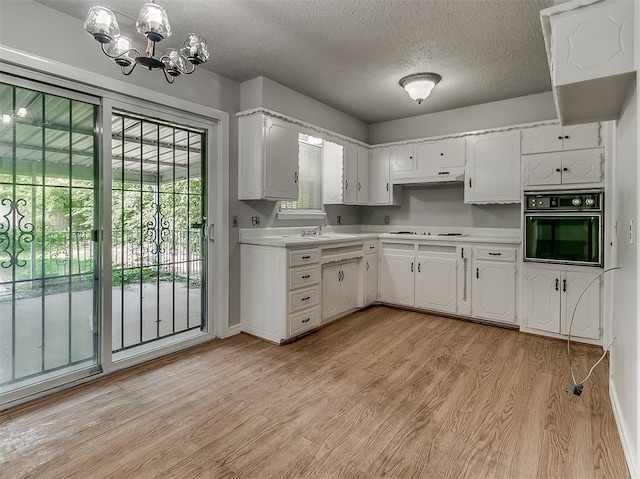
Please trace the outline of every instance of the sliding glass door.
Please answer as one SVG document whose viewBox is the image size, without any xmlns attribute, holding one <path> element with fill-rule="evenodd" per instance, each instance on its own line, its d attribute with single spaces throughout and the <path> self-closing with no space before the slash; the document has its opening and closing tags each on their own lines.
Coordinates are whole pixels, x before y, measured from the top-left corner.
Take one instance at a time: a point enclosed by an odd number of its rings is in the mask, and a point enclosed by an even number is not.
<svg viewBox="0 0 640 479">
<path fill-rule="evenodd" d="M 98 285 L 96 241 L 98 196 L 96 192 L 97 156 L 96 120 L 98 112 L 97 101 L 93 103 L 7 83 L 0 84 L 0 394 L 93 366 L 97 365 L 97 299 Z"/>
</svg>

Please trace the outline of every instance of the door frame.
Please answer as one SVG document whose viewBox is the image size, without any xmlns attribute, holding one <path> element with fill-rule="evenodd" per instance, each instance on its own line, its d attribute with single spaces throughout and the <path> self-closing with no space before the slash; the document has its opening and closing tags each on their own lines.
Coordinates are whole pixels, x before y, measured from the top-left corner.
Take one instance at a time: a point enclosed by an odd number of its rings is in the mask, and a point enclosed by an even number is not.
<svg viewBox="0 0 640 479">
<path fill-rule="evenodd" d="M 115 104 L 125 104 L 127 108 L 143 108 L 144 114 L 152 116 L 169 112 L 174 117 L 181 117 L 189 121 L 203 122 L 210 128 L 208 146 L 208 166 L 209 184 L 214 187 L 214 194 L 208 194 L 210 230 L 214 239 L 209 244 L 208 279 L 209 283 L 207 321 L 209 331 L 191 339 L 140 354 L 116 363 L 111 362 L 111 333 L 104 331 L 105 317 L 111 317 L 110 302 L 106 305 L 102 286 L 99 300 L 101 308 L 99 319 L 102 337 L 99 342 L 98 360 L 101 370 L 92 375 L 78 377 L 78 373 L 54 380 L 44 388 L 32 394 L 24 390 L 20 397 L 0 405 L 0 411 L 37 398 L 93 379 L 100 376 L 174 352 L 211 339 L 215 337 L 224 338 L 229 335 L 229 165 L 230 116 L 227 112 L 182 99 L 123 81 L 0 45 L 0 72 L 14 77 L 70 91 L 101 98 L 101 108 L 98 127 L 101 138 L 99 142 L 99 159 L 103 175 L 98 185 L 102 199 L 106 197 L 103 192 L 106 182 L 107 165 L 106 152 L 110 153 L 110 123 L 105 124 L 103 120 L 108 113 L 108 119 Z M 111 271 L 102 255 L 102 285 L 111 283 Z M 106 242 L 112 238 L 100 238 L 99 247 L 103 253 Z M 110 204 L 103 204 L 100 209 L 110 214 Z M 103 229 L 107 218 L 104 213 L 99 219 Z"/>
</svg>

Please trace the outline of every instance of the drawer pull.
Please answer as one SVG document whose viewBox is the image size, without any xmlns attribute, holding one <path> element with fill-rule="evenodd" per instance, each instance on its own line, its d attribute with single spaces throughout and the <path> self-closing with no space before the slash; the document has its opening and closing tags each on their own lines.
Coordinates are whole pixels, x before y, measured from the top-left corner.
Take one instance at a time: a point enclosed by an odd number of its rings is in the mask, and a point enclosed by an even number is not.
<svg viewBox="0 0 640 479">
<path fill-rule="evenodd" d="M 476 268 L 476 278 L 479 279 L 479 268 Z"/>
<path fill-rule="evenodd" d="M 307 319 L 301 321 L 302 323 L 306 323 L 310 321 L 311 318 L 307 318 Z"/>
<path fill-rule="evenodd" d="M 502 254 L 503 253 L 497 252 L 498 253 L 492 252 L 487 253 L 491 256 L 501 256 Z"/>
<path fill-rule="evenodd" d="M 462 247 L 461 250 L 461 258 L 465 259 L 464 258 L 464 247 Z"/>
<path fill-rule="evenodd" d="M 310 296 L 308 296 L 301 298 L 301 301 L 306 301 L 310 299 Z"/>
<path fill-rule="evenodd" d="M 375 246 L 372 245 L 370 246 L 369 247 L 370 250 L 375 249 Z"/>
<path fill-rule="evenodd" d="M 304 255 L 306 256 L 302 256 L 302 259 L 309 259 L 312 257 L 309 255 Z"/>
<path fill-rule="evenodd" d="M 301 276 L 301 279 L 309 279 L 310 277 L 310 275 L 305 275 Z"/>
<path fill-rule="evenodd" d="M 442 175 L 447 175 L 451 173 L 448 171 L 442 171 L 437 174 Z"/>
</svg>

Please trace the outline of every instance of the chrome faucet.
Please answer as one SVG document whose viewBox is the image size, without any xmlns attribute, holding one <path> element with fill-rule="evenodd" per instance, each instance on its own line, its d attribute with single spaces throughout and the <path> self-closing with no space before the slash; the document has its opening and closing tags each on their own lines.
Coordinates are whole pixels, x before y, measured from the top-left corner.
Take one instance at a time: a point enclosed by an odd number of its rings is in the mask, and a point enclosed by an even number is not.
<svg viewBox="0 0 640 479">
<path fill-rule="evenodd" d="M 302 236 L 321 236 L 322 234 L 322 225 L 319 225 L 309 230 L 303 230 L 302 232 Z"/>
</svg>

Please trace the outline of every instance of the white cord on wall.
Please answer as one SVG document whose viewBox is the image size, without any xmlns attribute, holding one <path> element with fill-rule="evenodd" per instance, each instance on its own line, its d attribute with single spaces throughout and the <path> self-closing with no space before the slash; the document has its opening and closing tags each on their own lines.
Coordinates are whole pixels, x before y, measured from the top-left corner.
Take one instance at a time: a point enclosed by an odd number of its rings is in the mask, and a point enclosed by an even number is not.
<svg viewBox="0 0 640 479">
<path fill-rule="evenodd" d="M 566 388 L 566 392 L 579 396 L 581 395 L 584 383 L 588 380 L 596 367 L 600 364 L 615 341 L 617 337 L 614 337 L 610 344 L 605 348 L 603 353 L 599 360 L 591 367 L 587 375 L 583 380 L 578 382 L 575 377 L 573 365 L 573 358 L 571 350 L 571 331 L 576 312 L 580 301 L 589 289 L 593 283 L 600 279 L 605 273 L 615 270 L 621 269 L 621 266 L 617 266 L 606 269 L 600 273 L 587 285 L 579 296 L 573 309 L 568 331 L 567 346 L 567 351 L 571 377 L 572 381 Z"/>
</svg>

